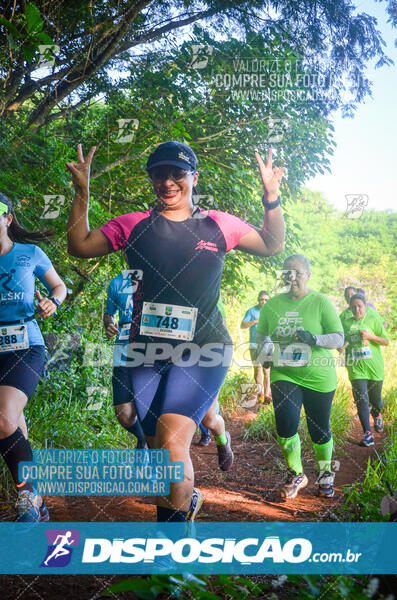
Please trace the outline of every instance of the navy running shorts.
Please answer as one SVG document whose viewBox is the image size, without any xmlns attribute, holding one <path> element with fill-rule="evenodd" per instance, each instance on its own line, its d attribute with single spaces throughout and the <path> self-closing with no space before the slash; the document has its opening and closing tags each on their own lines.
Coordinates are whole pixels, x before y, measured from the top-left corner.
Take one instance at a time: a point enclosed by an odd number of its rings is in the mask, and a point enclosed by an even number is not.
<svg viewBox="0 0 397 600">
<path fill-rule="evenodd" d="M 145 435 L 150 436 L 155 435 L 157 421 L 160 415 L 167 413 L 179 414 L 191 418 L 198 426 L 216 398 L 228 371 L 228 366 L 216 366 L 208 367 L 196 365 L 184 367 L 168 361 L 155 361 L 153 366 L 126 367 L 131 371 L 131 382 L 135 407 Z"/>
<path fill-rule="evenodd" d="M 132 390 L 132 374 L 133 368 L 122 366 L 117 366 L 113 368 L 112 380 L 113 396 L 113 404 L 118 405 L 134 401 L 134 396 Z"/>
<path fill-rule="evenodd" d="M 13 387 L 25 393 L 29 400 L 35 390 L 38 384 L 44 368 L 45 356 L 45 347 L 41 345 L 33 345 L 28 348 L 21 350 L 13 351 L 0 354 L 0 385 Z"/>
</svg>

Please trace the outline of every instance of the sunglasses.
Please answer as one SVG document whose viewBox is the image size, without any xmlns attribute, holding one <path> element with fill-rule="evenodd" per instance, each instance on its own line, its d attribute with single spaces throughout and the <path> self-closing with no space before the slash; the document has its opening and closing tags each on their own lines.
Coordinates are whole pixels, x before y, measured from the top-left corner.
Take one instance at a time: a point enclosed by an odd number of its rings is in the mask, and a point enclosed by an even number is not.
<svg viewBox="0 0 397 600">
<path fill-rule="evenodd" d="M 174 181 L 180 181 L 184 179 L 188 174 L 193 174 L 195 171 L 186 170 L 176 167 L 164 165 L 156 167 L 147 172 L 149 176 L 152 181 L 163 181 L 167 179 L 170 179 Z"/>
</svg>

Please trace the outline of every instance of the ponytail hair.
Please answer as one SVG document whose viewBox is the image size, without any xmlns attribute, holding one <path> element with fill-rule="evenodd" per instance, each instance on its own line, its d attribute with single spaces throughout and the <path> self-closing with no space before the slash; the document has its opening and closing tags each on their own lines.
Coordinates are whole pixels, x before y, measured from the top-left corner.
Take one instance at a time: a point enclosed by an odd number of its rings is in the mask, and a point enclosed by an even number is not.
<svg viewBox="0 0 397 600">
<path fill-rule="evenodd" d="M 22 243 L 33 243 L 43 241 L 48 241 L 50 237 L 54 235 L 54 231 L 50 230 L 44 230 L 28 231 L 20 225 L 13 208 L 11 200 L 0 191 L 0 201 L 8 206 L 8 214 L 11 214 L 13 218 L 8 230 L 8 235 L 13 242 Z"/>
</svg>

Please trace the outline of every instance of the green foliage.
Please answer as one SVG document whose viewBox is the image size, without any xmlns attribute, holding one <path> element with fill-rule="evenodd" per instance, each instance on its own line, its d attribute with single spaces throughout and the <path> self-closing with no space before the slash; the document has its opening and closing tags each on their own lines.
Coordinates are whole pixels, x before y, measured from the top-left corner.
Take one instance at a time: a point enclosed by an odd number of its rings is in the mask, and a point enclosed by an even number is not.
<svg viewBox="0 0 397 600">
<path fill-rule="evenodd" d="M 244 439 L 257 440 L 274 441 L 276 438 L 276 431 L 274 411 L 273 406 L 264 406 L 266 407 L 261 407 L 257 417 L 246 425 L 246 428 L 244 434 Z"/>
<path fill-rule="evenodd" d="M 242 372 L 235 372 L 230 370 L 221 388 L 219 395 L 219 402 L 222 409 L 222 413 L 230 416 L 237 412 L 241 404 L 241 384 L 251 383 L 252 381 L 246 373 Z"/>
<path fill-rule="evenodd" d="M 375 58 L 377 66 L 392 63 L 383 50 L 383 41 L 376 27 L 376 19 L 365 13 L 359 13 L 351 3 L 345 0 L 337 0 L 330 5 L 325 1 L 319 2 L 317 11 L 309 5 L 289 0 L 266 2 L 262 0 L 236 0 L 225 2 L 217 0 L 161 0 L 155 3 L 137 3 L 132 0 L 64 3 L 60 11 L 54 3 L 40 0 L 33 3 L 15 3 L 5 7 L 0 24 L 0 44 L 5 50 L 0 58 L 0 76 L 4 82 L 0 95 L 0 115 L 28 108 L 28 124 L 40 127 L 60 109 L 87 101 L 94 96 L 110 91 L 114 86 L 114 71 L 129 72 L 133 61 L 132 71 L 141 72 L 149 54 L 151 68 L 163 59 L 180 40 L 178 33 L 181 26 L 190 43 L 212 43 L 216 47 L 220 32 L 233 31 L 234 37 L 244 42 L 249 51 L 252 37 L 259 36 L 265 41 L 272 40 L 276 55 L 287 59 L 304 57 L 308 73 L 319 73 L 325 90 L 320 99 L 322 114 L 327 114 L 338 106 L 343 106 L 346 113 L 351 114 L 355 107 L 370 91 L 370 83 L 364 74 L 366 62 Z M 48 45 L 54 39 L 59 46 L 60 53 L 50 74 L 38 71 L 37 41 Z M 264 12 L 278 16 L 263 19 Z M 280 111 L 285 110 L 281 99 Z"/>
<path fill-rule="evenodd" d="M 194 69 L 186 70 L 186 57 L 190 48 L 186 41 L 181 52 L 173 51 L 147 69 L 148 63 L 138 65 L 123 81 L 122 86 L 113 86 L 88 109 L 81 110 L 49 124 L 43 133 L 34 133 L 25 126 L 29 111 L 23 108 L 7 121 L 0 121 L 0 147 L 3 151 L 0 175 L 0 189 L 14 199 L 20 220 L 31 227 L 52 226 L 56 234 L 51 243 L 49 254 L 63 277 L 68 277 L 70 286 L 80 292 L 89 288 L 89 282 L 102 278 L 108 264 L 111 276 L 116 275 L 121 261 L 114 257 L 90 261 L 78 261 L 67 254 L 65 236 L 70 198 L 72 193 L 70 175 L 65 170 L 65 162 L 75 159 L 75 144 L 83 140 L 85 151 L 92 143 L 97 145 L 92 172 L 90 219 L 91 228 L 99 227 L 113 215 L 146 209 L 153 205 L 154 198 L 144 167 L 149 152 L 159 143 L 167 139 L 178 139 L 190 143 L 198 155 L 200 176 L 198 188 L 202 207 L 221 209 L 242 217 L 259 228 L 263 222 L 260 179 L 254 155 L 255 148 L 265 155 L 270 130 L 269 115 L 277 111 L 277 101 L 262 102 L 248 101 L 218 93 L 211 82 L 217 74 L 221 74 L 226 58 L 230 61 L 236 53 L 254 57 L 260 55 L 270 60 L 276 49 L 274 39 L 264 40 L 257 36 L 247 46 L 237 40 L 217 42 L 218 56 L 209 75 Z M 286 253 L 296 242 L 296 231 L 287 207 L 290 197 L 306 177 L 326 163 L 333 147 L 331 127 L 323 116 L 321 105 L 296 101 L 289 102 L 282 115 L 290 122 L 282 142 L 277 144 L 277 162 L 288 167 L 289 178 L 283 186 L 287 228 Z M 250 278 L 244 272 L 248 262 L 271 274 L 280 264 L 280 257 L 271 257 L 266 260 L 232 251 L 226 258 L 223 285 L 231 293 L 239 292 L 250 285 Z M 44 197 L 49 195 L 63 197 L 63 203 L 58 217 L 46 220 L 44 212 Z M 136 119 L 139 123 L 130 141 L 120 143 L 120 119 Z M 97 293 L 91 300 L 93 313 L 97 302 Z"/>
<path fill-rule="evenodd" d="M 133 591 L 135 597 L 144 600 L 156 600 L 162 598 L 171 598 L 210 600 L 239 599 L 248 600 L 256 597 L 268 600 L 276 600 L 281 597 L 293 600 L 308 600 L 325 597 L 329 600 L 339 600 L 345 598 L 359 600 L 367 600 L 373 595 L 371 588 L 376 589 L 379 581 L 365 575 L 354 576 L 340 575 L 334 576 L 312 575 L 290 575 L 255 577 L 250 578 L 246 577 L 225 575 L 186 575 L 153 575 L 146 577 L 137 577 L 116 583 L 107 589 L 105 593 L 120 593 L 128 591 Z M 383 595 L 378 596 L 379 600 L 384 599 Z M 263 584 L 263 578 L 269 581 Z"/>
<path fill-rule="evenodd" d="M 311 284 L 314 289 L 328 295 L 340 312 L 346 307 L 343 295 L 344 288 L 348 285 L 361 287 L 366 291 L 367 299 L 374 304 L 387 323 L 391 336 L 397 329 L 397 294 L 395 290 L 395 283 L 397 276 L 397 265 L 395 257 L 395 250 L 397 242 L 397 214 L 390 211 L 364 211 L 360 218 L 353 219 L 331 207 L 320 193 L 305 189 L 289 207 L 292 221 L 299 232 L 294 250 L 304 254 L 311 260 L 312 272 Z"/>
<path fill-rule="evenodd" d="M 6 121 L 0 121 L 0 148 L 2 152 L 0 189 L 15 199 L 17 211 L 23 223 L 33 227 L 53 226 L 56 234 L 47 250 L 56 267 L 74 292 L 70 303 L 77 309 L 76 299 L 83 295 L 92 315 L 99 316 L 101 295 L 92 283 L 109 280 L 120 271 L 122 260 L 114 256 L 93 261 L 77 260 L 67 254 L 65 235 L 71 188 L 70 175 L 65 172 L 64 163 L 75 158 L 74 144 L 83 140 L 85 149 L 96 142 L 98 148 L 93 165 L 90 216 L 91 229 L 100 226 L 113 215 L 149 208 L 153 197 L 144 169 L 146 157 L 154 146 L 165 139 L 179 139 L 191 143 L 199 158 L 199 192 L 203 198 L 202 207 L 213 198 L 211 206 L 243 217 L 256 226 L 261 226 L 263 217 L 259 176 L 253 154 L 255 147 L 265 154 L 270 129 L 269 115 L 278 116 L 279 102 L 271 99 L 261 102 L 238 98 L 219 92 L 213 84 L 214 78 L 227 72 L 235 56 L 243 55 L 248 59 L 272 60 L 275 54 L 288 61 L 302 55 L 300 46 L 288 37 L 263 37 L 252 33 L 247 40 L 210 40 L 204 30 L 196 27 L 197 40 L 212 42 L 216 51 L 209 70 L 187 69 L 186 62 L 190 55 L 190 42 L 185 42 L 180 51 L 170 49 L 150 62 L 139 61 L 118 86 L 108 85 L 93 101 L 91 107 L 64 114 L 65 118 L 49 123 L 45 131 L 35 133 L 26 127 L 31 108 L 24 105 Z M 285 256 L 307 240 L 317 228 L 313 226 L 306 236 L 307 223 L 317 224 L 310 200 L 302 203 L 303 209 L 293 199 L 305 178 L 326 167 L 333 148 L 332 129 L 326 118 L 327 113 L 321 100 L 302 102 L 292 98 L 281 113 L 289 121 L 280 143 L 275 143 L 278 162 L 288 167 L 288 178 L 283 187 L 284 208 L 287 230 Z M 244 294 L 253 283 L 252 276 L 246 269 L 247 263 L 274 278 L 276 269 L 280 267 L 282 257 L 256 258 L 232 251 L 226 258 L 222 288 L 229 294 Z M 59 216 L 51 221 L 44 218 L 44 195 L 62 195 L 64 200 Z M 323 273 L 320 288 L 334 289 L 340 278 L 328 268 L 328 258 L 325 252 L 317 267 Z M 131 142 L 119 143 L 119 118 L 139 120 L 139 125 Z M 321 214 L 322 242 L 332 229 L 327 227 L 330 208 Z M 385 262 L 384 271 L 391 291 L 393 272 Z M 331 235 L 329 246 L 332 251 L 338 246 L 337 241 Z M 309 244 L 306 248 L 312 253 L 316 247 Z M 395 318 L 393 312 L 390 316 L 393 327 Z M 345 219 L 350 227 L 353 220 Z"/>
<path fill-rule="evenodd" d="M 86 388 L 79 389 L 74 387 L 70 393 L 70 401 L 56 399 L 44 401 L 38 399 L 31 404 L 26 412 L 27 422 L 31 441 L 33 446 L 39 448 L 47 447 L 64 448 L 124 448 L 133 447 L 133 437 L 119 425 L 114 414 L 112 402 L 109 397 L 105 400 L 98 395 L 94 400 L 104 400 L 104 402 L 98 410 L 90 410 Z M 58 388 L 54 384 L 53 388 Z M 73 395 L 78 392 L 78 396 Z"/>
<path fill-rule="evenodd" d="M 200 600 L 220 600 L 224 598 L 249 600 L 249 598 L 256 597 L 269 588 L 267 584 L 258 584 L 247 578 L 239 577 L 233 577 L 225 575 L 212 576 L 184 574 L 185 575 L 154 575 L 144 578 L 138 578 L 122 581 L 111 586 L 106 592 L 115 593 L 127 591 L 133 591 L 135 596 L 143 600 L 155 600 L 165 594 L 169 595 L 175 598 L 196 598 Z"/>
<path fill-rule="evenodd" d="M 13 54 L 20 52 L 23 58 L 28 63 L 32 63 L 34 56 L 40 51 L 40 45 L 46 45 L 55 46 L 51 37 L 43 31 L 44 22 L 40 14 L 38 7 L 33 3 L 28 3 L 25 8 L 25 12 L 15 17 L 16 25 L 4 17 L 0 17 L 0 24 L 6 29 L 8 36 L 8 46 Z"/>
<path fill-rule="evenodd" d="M 396 400 L 397 386 L 390 387 L 384 398 L 384 405 L 383 414 L 386 424 L 387 437 L 381 453 L 375 452 L 375 456 L 368 459 L 365 479 L 346 489 L 346 498 L 345 507 L 349 512 L 353 520 L 378 521 L 389 521 L 389 515 L 382 516 L 380 510 L 381 501 L 384 496 L 397 494 L 396 484 L 397 480 L 397 409 Z M 394 381 L 397 375 L 394 374 Z"/>
</svg>

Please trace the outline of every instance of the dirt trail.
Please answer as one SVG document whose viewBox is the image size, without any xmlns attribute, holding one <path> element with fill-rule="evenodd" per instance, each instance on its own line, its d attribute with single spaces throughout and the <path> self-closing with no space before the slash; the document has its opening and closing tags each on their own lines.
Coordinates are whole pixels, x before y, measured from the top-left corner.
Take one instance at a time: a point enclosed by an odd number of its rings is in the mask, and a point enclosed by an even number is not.
<svg viewBox="0 0 397 600">
<path fill-rule="evenodd" d="M 249 411 L 226 424 L 231 434 L 235 460 L 232 470 L 224 474 L 218 467 L 215 441 L 205 448 L 192 445 L 192 455 L 197 485 L 204 494 L 205 502 L 198 516 L 198 521 L 313 521 L 338 519 L 333 511 L 343 503 L 342 486 L 364 479 L 368 457 L 381 448 L 385 434 L 375 434 L 375 447 L 363 448 L 357 445 L 362 436 L 359 422 L 355 419 L 345 448 L 334 457 L 340 462 L 340 469 L 336 474 L 335 496 L 331 499 L 317 498 L 315 485 L 316 469 L 313 454 L 307 453 L 304 467 L 310 483 L 294 500 L 282 501 L 277 490 L 285 477 L 281 468 L 283 461 L 278 445 L 274 442 L 247 441 L 243 439 L 245 423 L 256 417 L 257 413 Z M 151 498 L 129 497 L 47 497 L 46 501 L 53 521 L 155 521 L 156 511 Z M 11 510 L 2 511 L 1 520 L 12 519 Z"/>
<path fill-rule="evenodd" d="M 256 412 L 247 412 L 235 418 L 226 425 L 231 433 L 235 460 L 232 470 L 228 473 L 223 473 L 218 469 L 216 447 L 214 441 L 206 448 L 192 447 L 192 455 L 196 476 L 196 485 L 205 494 L 205 501 L 197 521 L 319 521 L 338 520 L 336 509 L 343 504 L 342 486 L 363 479 L 368 459 L 376 450 L 380 451 L 386 434 L 375 434 L 375 448 L 362 448 L 358 444 L 362 434 L 359 422 L 354 418 L 352 429 L 344 449 L 335 458 L 340 461 L 340 469 L 337 473 L 335 497 L 331 499 L 320 499 L 315 494 L 316 469 L 312 453 L 308 453 L 303 462 L 310 483 L 295 500 L 282 501 L 277 490 L 283 478 L 281 467 L 282 457 L 277 444 L 265 442 L 250 442 L 243 440 L 245 423 L 256 417 Z M 19 576 L 0 576 L 0 595 L 2 600 L 39 600 L 67 599 L 73 596 L 79 600 L 98 600 L 102 598 L 131 598 L 131 594 L 102 596 L 101 592 L 113 583 L 125 578 L 121 576 L 60 576 Z M 155 507 L 149 498 L 97 497 L 46 497 L 52 522 L 73 521 L 155 521 Z M 13 520 L 12 507 L 6 509 L 3 503 L 0 520 Z"/>
</svg>

